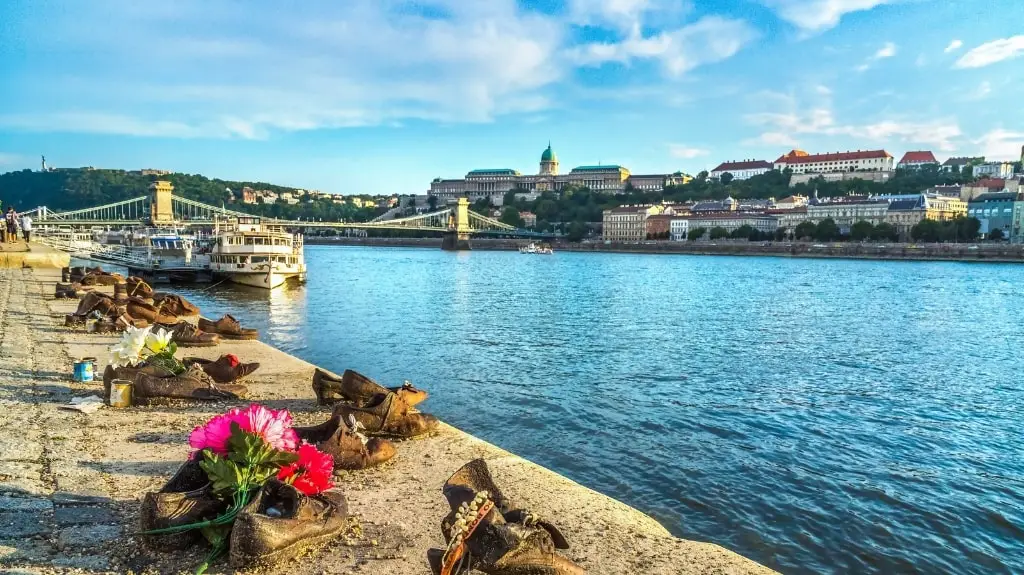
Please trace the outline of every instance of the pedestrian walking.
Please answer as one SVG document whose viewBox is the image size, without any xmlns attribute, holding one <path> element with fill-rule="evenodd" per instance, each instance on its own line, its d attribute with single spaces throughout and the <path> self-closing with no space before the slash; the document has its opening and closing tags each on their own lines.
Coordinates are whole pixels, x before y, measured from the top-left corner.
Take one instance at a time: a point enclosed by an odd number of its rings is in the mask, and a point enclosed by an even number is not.
<svg viewBox="0 0 1024 575">
<path fill-rule="evenodd" d="M 32 229 L 32 217 L 28 214 L 26 214 L 21 217 L 21 227 L 24 240 L 26 243 L 30 242 L 30 237 Z"/>
<path fill-rule="evenodd" d="M 17 232 L 18 216 L 13 207 L 10 207 L 5 215 L 6 229 L 6 235 L 7 243 L 13 243 L 17 241 Z"/>
</svg>

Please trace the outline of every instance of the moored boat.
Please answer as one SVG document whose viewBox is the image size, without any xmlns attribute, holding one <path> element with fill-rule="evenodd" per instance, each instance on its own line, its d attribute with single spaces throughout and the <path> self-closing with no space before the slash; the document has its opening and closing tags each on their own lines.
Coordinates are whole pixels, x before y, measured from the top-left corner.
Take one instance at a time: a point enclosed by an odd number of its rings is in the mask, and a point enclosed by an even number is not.
<svg viewBox="0 0 1024 575">
<path fill-rule="evenodd" d="M 232 282 L 257 288 L 274 289 L 289 280 L 305 281 L 306 271 L 301 234 L 292 234 L 279 225 L 266 224 L 258 217 L 236 217 L 223 226 L 218 222 L 215 232 L 216 238 L 210 256 L 210 269 L 215 275 L 222 276 Z"/>
<path fill-rule="evenodd" d="M 552 248 L 543 244 L 539 246 L 533 242 L 528 245 L 519 247 L 519 253 L 541 255 L 551 255 L 554 253 Z"/>
</svg>

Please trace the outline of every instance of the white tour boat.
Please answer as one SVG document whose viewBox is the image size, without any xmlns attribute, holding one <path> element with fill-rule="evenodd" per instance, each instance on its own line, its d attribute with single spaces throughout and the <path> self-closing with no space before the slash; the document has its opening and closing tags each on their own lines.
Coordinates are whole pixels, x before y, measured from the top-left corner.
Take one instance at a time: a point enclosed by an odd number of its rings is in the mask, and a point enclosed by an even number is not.
<svg viewBox="0 0 1024 575">
<path fill-rule="evenodd" d="M 531 242 L 528 246 L 521 246 L 519 249 L 520 253 L 528 254 L 545 255 L 551 255 L 554 253 L 552 248 L 544 245 L 539 246 Z"/>
<path fill-rule="evenodd" d="M 303 239 L 301 234 L 292 234 L 279 225 L 261 223 L 260 217 L 236 217 L 224 226 L 218 222 L 215 231 L 216 238 L 210 254 L 210 270 L 216 275 L 223 276 L 234 283 L 272 290 L 292 278 L 304 283 L 306 274 L 303 251 Z"/>
</svg>

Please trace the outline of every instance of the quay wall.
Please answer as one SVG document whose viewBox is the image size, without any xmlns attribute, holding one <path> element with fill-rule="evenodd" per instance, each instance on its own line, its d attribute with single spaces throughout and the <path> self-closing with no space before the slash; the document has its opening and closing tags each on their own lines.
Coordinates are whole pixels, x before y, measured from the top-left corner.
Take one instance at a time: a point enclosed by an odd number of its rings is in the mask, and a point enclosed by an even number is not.
<svg viewBox="0 0 1024 575">
<path fill-rule="evenodd" d="M 70 255 L 45 245 L 34 243 L 17 242 L 12 244 L 0 244 L 0 268 L 45 268 L 58 269 L 69 266 Z"/>
<path fill-rule="evenodd" d="M 226 341 L 216 347 L 185 349 L 179 354 L 214 359 L 227 352 L 262 366 L 246 380 L 250 395 L 245 401 L 102 409 L 90 415 L 60 409 L 74 397 L 102 394 L 102 382 L 71 382 L 72 363 L 78 358 L 98 357 L 97 374 L 104 370 L 108 350 L 120 337 L 112 334 L 92 334 L 63 327 L 64 315 L 73 311 L 78 302 L 53 299 L 59 270 L 0 269 L 0 347 L 13 353 L 0 354 L 0 372 L 9 374 L 0 390 L 6 417 L 0 423 L 0 446 L 18 446 L 18 450 L 0 450 L 0 486 L 0 528 L 13 520 L 18 533 L 39 537 L 0 538 L 0 567 L 26 568 L 31 571 L 78 567 L 97 572 L 191 572 L 206 550 L 156 554 L 141 547 L 134 536 L 139 504 L 145 492 L 158 489 L 186 458 L 188 432 L 219 412 L 253 402 L 292 412 L 296 425 L 316 425 L 329 417 L 329 408 L 316 406 L 311 381 L 315 366 L 259 341 Z M 378 468 L 342 473 L 337 481 L 359 526 L 354 535 L 300 560 L 262 573 L 337 573 L 429 575 L 426 550 L 444 546 L 439 522 L 449 510 L 440 490 L 445 480 L 464 463 L 481 456 L 487 460 L 502 491 L 518 507 L 530 510 L 559 526 L 572 546 L 565 554 L 582 565 L 591 575 L 724 573 L 761 574 L 774 572 L 718 545 L 675 538 L 652 517 L 447 424 L 425 437 L 397 442 L 397 457 Z M 206 317 L 218 317 L 231 309 L 203 309 Z M 226 563 L 215 563 L 210 573 L 231 573 Z M 444 382 L 415 381 L 428 391 Z M 419 406 L 429 413 L 431 399 Z M 16 517 L 9 510 L 27 510 Z M 609 465 L 634 465 L 626 460 Z"/>
<path fill-rule="evenodd" d="M 848 242 L 839 243 L 726 241 L 716 242 L 682 242 L 660 241 L 632 242 L 611 242 L 593 241 L 574 243 L 559 240 L 551 243 L 557 251 L 700 255 L 769 256 L 786 257 L 980 262 L 1024 263 L 1024 245 L 1012 244 L 922 244 L 900 243 L 879 244 Z M 441 248 L 440 238 L 325 238 L 309 236 L 306 240 L 306 245 L 330 245 Z M 524 240 L 472 238 L 471 245 L 474 250 L 500 250 L 513 251 L 531 242 Z"/>
</svg>

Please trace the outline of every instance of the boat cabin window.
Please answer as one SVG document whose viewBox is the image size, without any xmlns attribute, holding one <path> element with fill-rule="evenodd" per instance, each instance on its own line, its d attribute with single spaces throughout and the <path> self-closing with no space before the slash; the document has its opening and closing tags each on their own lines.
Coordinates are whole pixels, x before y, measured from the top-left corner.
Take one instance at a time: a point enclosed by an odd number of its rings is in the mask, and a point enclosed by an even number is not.
<svg viewBox="0 0 1024 575">
<path fill-rule="evenodd" d="M 259 217 L 238 217 L 237 222 L 238 224 L 251 225 L 257 225 L 261 222 Z"/>
</svg>

